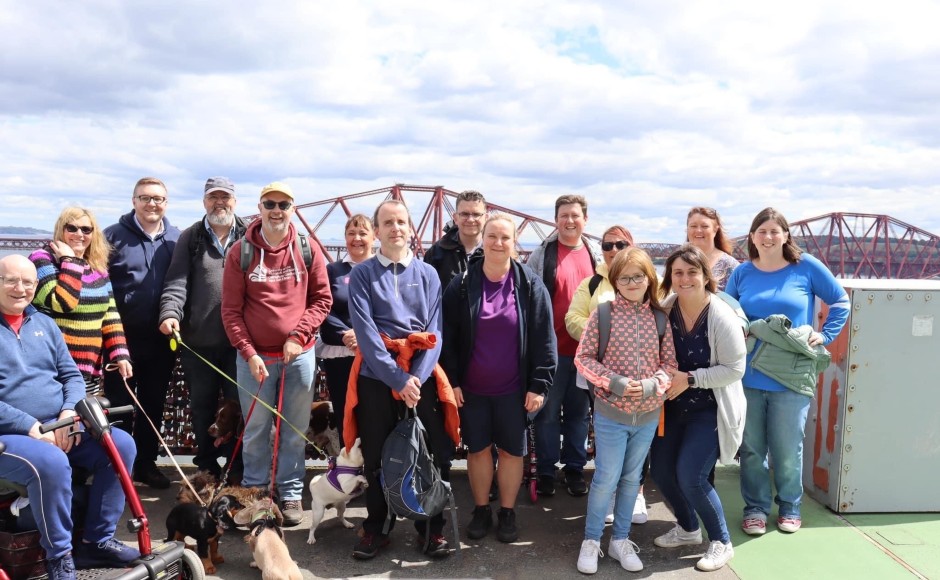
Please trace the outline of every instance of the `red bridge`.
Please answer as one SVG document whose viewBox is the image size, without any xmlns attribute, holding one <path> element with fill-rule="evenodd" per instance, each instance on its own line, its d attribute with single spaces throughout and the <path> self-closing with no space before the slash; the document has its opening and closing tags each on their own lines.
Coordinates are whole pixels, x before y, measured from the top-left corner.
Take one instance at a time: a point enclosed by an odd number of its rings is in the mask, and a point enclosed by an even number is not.
<svg viewBox="0 0 940 580">
<path fill-rule="evenodd" d="M 860 278 L 932 278 L 940 276 L 940 237 L 886 215 L 854 213 L 833 213 L 791 223 L 791 233 L 798 245 L 824 262 L 837 276 Z M 420 255 L 441 236 L 444 227 L 455 210 L 454 204 L 457 193 L 440 186 L 426 186 L 397 184 L 389 187 L 334 197 L 297 206 L 296 216 L 330 262 L 345 255 L 345 246 L 325 245 L 317 234 L 328 229 L 339 233 L 348 217 L 356 212 L 371 215 L 379 202 L 390 198 L 406 201 L 415 219 L 416 238 L 413 243 L 415 253 Z M 517 218 L 519 241 L 530 248 L 555 231 L 555 222 L 519 212 L 504 206 L 488 203 L 488 209 L 503 211 Z M 42 245 L 43 240 L 0 237 L 0 250 L 27 252 Z M 664 259 L 679 245 L 672 243 L 640 243 L 642 247 L 658 262 Z M 746 260 L 745 235 L 735 239 L 735 257 Z M 525 256 L 528 252 L 520 248 L 520 253 Z"/>
</svg>

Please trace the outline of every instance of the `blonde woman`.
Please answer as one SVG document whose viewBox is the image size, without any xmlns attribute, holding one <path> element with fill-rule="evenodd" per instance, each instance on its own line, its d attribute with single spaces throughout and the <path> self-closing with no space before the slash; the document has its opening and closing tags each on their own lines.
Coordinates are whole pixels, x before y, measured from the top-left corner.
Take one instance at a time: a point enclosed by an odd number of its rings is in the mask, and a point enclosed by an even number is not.
<svg viewBox="0 0 940 580">
<path fill-rule="evenodd" d="M 87 395 L 100 393 L 103 366 L 113 362 L 122 376 L 129 379 L 133 373 L 123 328 L 117 309 L 107 271 L 110 248 L 92 213 L 86 209 L 78 207 L 66 207 L 56 221 L 52 242 L 28 256 L 37 269 L 38 283 L 33 304 L 51 316 L 62 331 L 69 350 L 85 380 Z"/>
</svg>

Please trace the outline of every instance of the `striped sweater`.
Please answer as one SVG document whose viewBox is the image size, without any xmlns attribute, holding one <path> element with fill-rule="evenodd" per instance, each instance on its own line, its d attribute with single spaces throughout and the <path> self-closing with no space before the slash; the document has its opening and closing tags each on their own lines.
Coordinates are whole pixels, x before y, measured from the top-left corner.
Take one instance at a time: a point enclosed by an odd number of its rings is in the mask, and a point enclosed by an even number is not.
<svg viewBox="0 0 940 580">
<path fill-rule="evenodd" d="M 33 303 L 38 308 L 50 315 L 62 331 L 69 351 L 85 379 L 101 376 L 103 364 L 130 359 L 123 328 L 116 306 L 110 281 L 106 272 L 93 271 L 84 259 L 64 257 L 58 265 L 48 246 L 32 253 L 29 258 L 37 268 L 38 284 Z"/>
</svg>

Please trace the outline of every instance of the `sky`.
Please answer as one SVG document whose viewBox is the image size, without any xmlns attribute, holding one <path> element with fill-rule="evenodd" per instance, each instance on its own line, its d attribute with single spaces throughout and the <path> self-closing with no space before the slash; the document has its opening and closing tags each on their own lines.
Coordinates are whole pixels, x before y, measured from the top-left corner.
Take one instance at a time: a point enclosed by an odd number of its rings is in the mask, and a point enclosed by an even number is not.
<svg viewBox="0 0 940 580">
<path fill-rule="evenodd" d="M 589 199 L 588 230 L 596 235 L 617 222 L 627 226 L 639 242 L 681 242 L 688 208 L 699 204 L 717 208 L 731 236 L 743 235 L 756 212 L 773 205 L 792 221 L 840 211 L 884 214 L 940 234 L 940 212 L 935 211 L 940 181 L 940 2 L 915 0 L 754 2 L 518 0 L 514 1 L 244 2 L 0 0 L 0 224 L 51 229 L 58 213 L 69 204 L 92 208 L 104 226 L 130 210 L 133 185 L 139 177 L 154 175 L 168 183 L 170 222 L 185 228 L 202 215 L 202 189 L 207 177 L 222 174 L 236 182 L 240 214 L 256 213 L 257 193 L 270 180 L 290 183 L 300 203 L 404 183 L 480 190 L 490 201 L 551 220 L 556 196 L 574 193 Z"/>
</svg>

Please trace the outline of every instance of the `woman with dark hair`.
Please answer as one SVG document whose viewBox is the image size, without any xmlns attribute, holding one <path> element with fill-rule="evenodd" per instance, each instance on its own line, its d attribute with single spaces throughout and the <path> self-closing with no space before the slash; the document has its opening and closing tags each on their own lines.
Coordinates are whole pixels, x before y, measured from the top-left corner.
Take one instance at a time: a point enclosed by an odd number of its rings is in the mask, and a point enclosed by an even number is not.
<svg viewBox="0 0 940 580">
<path fill-rule="evenodd" d="M 107 363 L 115 364 L 122 377 L 129 378 L 133 373 L 123 328 L 116 306 L 108 273 L 108 257 L 110 248 L 91 211 L 78 207 L 67 207 L 60 214 L 54 228 L 53 241 L 28 256 L 37 269 L 38 284 L 33 302 L 36 307 L 50 315 L 61 329 L 70 353 L 82 374 L 88 395 L 100 394 L 103 368 Z"/>
<path fill-rule="evenodd" d="M 662 288 L 663 306 L 668 312 L 679 370 L 672 374 L 672 382 L 664 403 L 665 427 L 662 437 L 654 438 L 651 451 L 652 475 L 677 519 L 676 527 L 653 540 L 657 546 L 669 548 L 702 543 L 699 517 L 710 539 L 708 550 L 695 566 L 700 570 L 711 571 L 721 568 L 733 557 L 733 550 L 720 499 L 708 477 L 717 460 L 728 465 L 733 462 L 743 435 L 746 403 L 740 378 L 744 375 L 746 352 L 744 332 L 746 324 L 729 304 L 715 295 L 716 283 L 704 252 L 695 246 L 686 243 L 670 255 L 666 262 Z"/>
<path fill-rule="evenodd" d="M 592 574 L 597 571 L 597 560 L 601 553 L 600 544 L 611 499 L 615 496 L 614 519 L 608 554 L 629 571 L 640 571 L 644 567 L 637 555 L 638 547 L 629 538 L 633 510 L 640 485 L 640 477 L 657 425 L 665 394 L 670 385 L 670 373 L 676 369 L 674 346 L 668 324 L 659 335 L 657 318 L 664 316 L 658 300 L 658 277 L 650 257 L 641 249 L 633 247 L 618 253 L 611 264 L 608 279 L 618 290 L 613 302 L 600 305 L 591 315 L 583 334 L 575 358 L 577 369 L 593 387 L 595 397 L 594 420 L 596 442 L 595 473 L 590 486 L 585 523 L 585 532 L 576 567 L 581 573 Z M 600 317 L 603 313 L 608 324 L 602 337 Z"/>
<path fill-rule="evenodd" d="M 701 250 L 705 255 L 718 291 L 724 290 L 731 272 L 739 265 L 739 261 L 732 256 L 733 246 L 730 240 L 726 235 L 718 212 L 714 208 L 698 206 L 691 209 L 687 216 L 687 241 Z"/>
<path fill-rule="evenodd" d="M 483 259 L 471 260 L 465 273 L 454 278 L 443 293 L 443 343 L 440 361 L 453 386 L 455 398 L 460 411 L 462 437 L 469 450 L 467 469 L 475 507 L 466 535 L 473 540 L 484 538 L 493 524 L 489 496 L 494 470 L 492 446 L 498 447 L 498 466 L 495 470 L 500 504 L 496 534 L 500 542 L 515 542 L 518 536 L 514 507 L 517 494 L 522 482 L 526 416 L 540 410 L 552 381 L 557 362 L 555 336 L 552 327 L 551 299 L 542 281 L 532 270 L 516 261 L 516 230 L 514 221 L 507 213 L 493 213 L 486 219 L 482 232 Z"/>
<path fill-rule="evenodd" d="M 740 484 L 745 505 L 742 529 L 749 535 L 764 535 L 773 500 L 778 504 L 777 528 L 791 534 L 801 528 L 803 445 L 805 425 L 815 383 L 808 388 L 775 379 L 752 367 L 752 359 L 761 350 L 758 345 L 748 355 L 748 364 L 743 380 L 747 405 L 746 422 L 740 454 L 741 465 Z M 794 331 L 805 326 L 807 347 L 828 344 L 839 334 L 847 319 L 849 302 L 846 292 L 825 265 L 811 255 L 803 254 L 792 238 L 787 221 L 778 210 L 768 207 L 757 214 L 751 223 L 747 244 L 750 261 L 742 264 L 731 275 L 726 292 L 739 301 L 751 325 L 775 315 L 784 315 Z M 830 307 L 820 332 L 813 331 L 813 315 L 817 297 Z M 768 455 L 773 457 L 773 476 L 777 497 L 772 493 Z"/>
<path fill-rule="evenodd" d="M 372 221 L 365 214 L 355 214 L 348 219 L 344 228 L 347 254 L 344 259 L 330 263 L 326 267 L 333 300 L 330 312 L 320 328 L 319 339 L 315 348 L 315 355 L 325 374 L 331 403 L 335 417 L 340 441 L 343 441 L 343 426 L 347 386 L 357 347 L 356 337 L 351 323 L 348 292 L 349 274 L 354 266 L 373 256 L 374 233 Z"/>
</svg>

